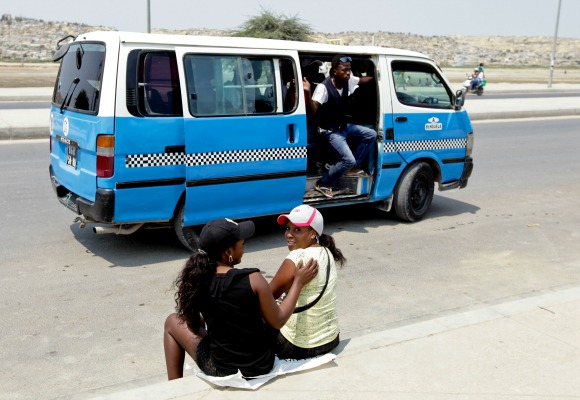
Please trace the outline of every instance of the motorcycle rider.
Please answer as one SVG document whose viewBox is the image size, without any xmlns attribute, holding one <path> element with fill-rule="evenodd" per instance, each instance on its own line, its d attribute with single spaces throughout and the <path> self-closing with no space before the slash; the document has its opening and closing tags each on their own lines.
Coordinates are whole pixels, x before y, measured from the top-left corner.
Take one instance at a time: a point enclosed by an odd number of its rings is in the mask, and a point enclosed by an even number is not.
<svg viewBox="0 0 580 400">
<path fill-rule="evenodd" d="M 483 71 L 478 68 L 474 68 L 474 70 L 471 78 L 470 87 L 471 90 L 474 91 L 483 83 Z"/>
</svg>

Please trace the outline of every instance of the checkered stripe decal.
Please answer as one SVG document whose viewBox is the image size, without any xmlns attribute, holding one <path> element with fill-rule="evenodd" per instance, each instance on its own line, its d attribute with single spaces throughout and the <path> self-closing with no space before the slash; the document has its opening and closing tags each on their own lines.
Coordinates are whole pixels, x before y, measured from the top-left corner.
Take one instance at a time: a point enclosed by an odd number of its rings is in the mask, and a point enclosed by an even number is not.
<svg viewBox="0 0 580 400">
<path fill-rule="evenodd" d="M 396 142 L 388 142 L 384 143 L 384 152 L 388 153 L 393 152 L 418 151 L 431 150 L 451 149 L 456 148 L 465 148 L 467 145 L 467 139 L 463 138 L 459 138 L 457 139 L 425 140 L 418 141 Z"/>
<path fill-rule="evenodd" d="M 187 154 L 182 152 L 178 153 L 145 154 L 129 155 L 126 158 L 126 167 L 131 168 L 178 165 L 184 164 L 188 166 L 195 166 L 221 164 L 226 163 L 247 162 L 289 159 L 306 158 L 306 147 L 291 147 L 289 148 L 259 149 L 249 150 L 238 150 L 219 152 L 214 152 Z"/>
<path fill-rule="evenodd" d="M 128 155 L 126 158 L 126 167 L 128 168 L 151 167 L 158 166 L 179 165 L 184 164 L 186 158 L 185 153 L 161 153 L 157 154 L 144 154 Z"/>
</svg>

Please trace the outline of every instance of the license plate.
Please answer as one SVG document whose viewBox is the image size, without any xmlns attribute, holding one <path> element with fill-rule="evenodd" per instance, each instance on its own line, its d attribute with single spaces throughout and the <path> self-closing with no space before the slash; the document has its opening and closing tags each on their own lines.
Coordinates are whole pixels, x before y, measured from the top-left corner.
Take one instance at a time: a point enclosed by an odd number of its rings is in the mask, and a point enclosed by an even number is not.
<svg viewBox="0 0 580 400">
<path fill-rule="evenodd" d="M 71 141 L 66 145 L 67 149 L 67 165 L 68 165 L 76 169 L 77 163 L 77 155 L 78 145 L 75 141 Z"/>
<path fill-rule="evenodd" d="M 79 147 L 77 142 L 75 141 L 59 135 L 57 134 L 56 139 L 65 145 L 65 149 L 67 157 L 66 161 L 67 165 L 68 165 L 76 169 L 77 163 L 77 152 Z"/>
</svg>

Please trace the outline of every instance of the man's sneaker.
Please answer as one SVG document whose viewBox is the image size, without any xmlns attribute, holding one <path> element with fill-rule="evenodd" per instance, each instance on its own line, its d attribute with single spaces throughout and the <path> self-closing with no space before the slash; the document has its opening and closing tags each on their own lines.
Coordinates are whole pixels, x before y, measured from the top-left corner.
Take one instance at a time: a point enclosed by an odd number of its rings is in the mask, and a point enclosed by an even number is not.
<svg viewBox="0 0 580 400">
<path fill-rule="evenodd" d="M 330 164 L 326 163 L 324 164 L 320 162 L 317 162 L 316 165 L 317 167 L 317 171 L 318 175 L 322 175 L 330 170 L 331 166 Z"/>
</svg>

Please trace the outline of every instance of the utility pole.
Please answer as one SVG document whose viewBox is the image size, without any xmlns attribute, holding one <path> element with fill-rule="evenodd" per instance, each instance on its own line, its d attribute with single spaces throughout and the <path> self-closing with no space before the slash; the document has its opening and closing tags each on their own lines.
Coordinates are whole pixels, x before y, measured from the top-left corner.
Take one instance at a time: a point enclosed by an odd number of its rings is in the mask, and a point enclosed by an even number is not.
<svg viewBox="0 0 580 400">
<path fill-rule="evenodd" d="M 151 33 L 151 19 L 150 4 L 150 0 L 147 0 L 147 33 Z"/>
<path fill-rule="evenodd" d="M 558 0 L 558 4 L 557 15 L 555 31 L 553 42 L 553 46 L 552 51 L 550 63 L 550 72 L 549 77 L 548 88 L 552 88 L 553 71 L 554 73 L 555 63 L 555 56 L 557 45 L 557 40 L 559 21 L 561 5 L 561 0 Z"/>
</svg>

